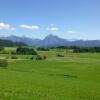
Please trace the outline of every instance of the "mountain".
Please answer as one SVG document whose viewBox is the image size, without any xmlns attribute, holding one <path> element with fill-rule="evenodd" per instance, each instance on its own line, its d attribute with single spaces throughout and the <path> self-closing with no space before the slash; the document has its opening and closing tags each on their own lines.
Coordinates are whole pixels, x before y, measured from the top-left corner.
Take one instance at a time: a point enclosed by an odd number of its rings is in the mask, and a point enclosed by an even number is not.
<svg viewBox="0 0 100 100">
<path fill-rule="evenodd" d="M 35 45 L 39 42 L 41 41 L 38 39 L 33 39 L 25 37 L 20 37 L 12 35 L 11 35 L 7 37 L 1 37 L 1 38 L 6 40 L 10 40 L 14 42 L 22 42 L 26 44 L 31 46 Z"/>
<path fill-rule="evenodd" d="M 14 42 L 10 40 L 6 40 L 0 39 L 0 48 L 1 46 L 4 47 L 8 47 L 21 46 L 28 46 L 24 43 L 20 42 Z"/>
<path fill-rule="evenodd" d="M 65 43 L 69 42 L 65 39 L 60 38 L 57 36 L 51 34 L 47 36 L 42 40 L 41 44 L 42 42 L 41 46 L 47 47 L 50 46 L 51 47 L 60 46 L 64 45 L 63 46 L 67 44 Z"/>
<path fill-rule="evenodd" d="M 34 39 L 26 37 L 20 37 L 12 35 L 7 37 L 0 37 L 3 39 L 10 40 L 14 42 L 22 42 L 30 46 L 41 47 L 50 47 L 65 46 L 73 46 L 88 47 L 92 47 L 97 46 L 95 47 L 100 47 L 100 40 L 83 40 L 69 39 L 71 40 L 64 39 L 54 35 L 51 34 L 47 36 L 42 40 L 40 39 Z"/>
</svg>

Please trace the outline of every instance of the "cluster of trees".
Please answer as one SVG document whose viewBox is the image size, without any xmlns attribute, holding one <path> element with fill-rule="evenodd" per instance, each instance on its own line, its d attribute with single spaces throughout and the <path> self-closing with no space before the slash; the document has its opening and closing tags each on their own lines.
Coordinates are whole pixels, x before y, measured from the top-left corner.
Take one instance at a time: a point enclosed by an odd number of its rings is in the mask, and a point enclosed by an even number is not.
<svg viewBox="0 0 100 100">
<path fill-rule="evenodd" d="M 37 52 L 32 48 L 20 47 L 19 46 L 16 50 L 16 54 L 20 54 L 31 55 L 37 55 Z"/>
<path fill-rule="evenodd" d="M 80 48 L 82 47 L 77 47 L 73 49 L 73 52 L 76 53 L 84 53 L 88 52 L 95 53 L 95 52 L 100 53 L 100 47 L 88 47 Z"/>
</svg>

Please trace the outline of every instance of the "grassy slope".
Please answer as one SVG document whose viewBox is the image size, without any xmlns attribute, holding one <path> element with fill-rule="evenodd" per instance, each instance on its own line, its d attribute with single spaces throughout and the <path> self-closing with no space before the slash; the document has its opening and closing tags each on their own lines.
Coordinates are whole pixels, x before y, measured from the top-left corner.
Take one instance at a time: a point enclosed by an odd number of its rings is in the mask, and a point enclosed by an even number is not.
<svg viewBox="0 0 100 100">
<path fill-rule="evenodd" d="M 54 55 L 54 52 L 48 52 L 44 55 L 50 56 L 50 58 L 46 61 L 18 61 L 10 62 L 9 65 L 8 69 L 0 69 L 0 100 L 100 100 L 100 54 L 95 54 L 97 53 L 91 54 L 87 53 L 83 54 L 69 54 L 64 58 L 57 58 L 52 56 L 53 53 Z"/>
</svg>

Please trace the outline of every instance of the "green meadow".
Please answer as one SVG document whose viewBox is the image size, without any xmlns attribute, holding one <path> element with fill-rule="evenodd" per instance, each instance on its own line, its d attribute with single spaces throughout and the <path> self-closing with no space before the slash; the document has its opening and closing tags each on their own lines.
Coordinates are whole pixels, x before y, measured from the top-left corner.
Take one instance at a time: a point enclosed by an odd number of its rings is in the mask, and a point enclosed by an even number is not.
<svg viewBox="0 0 100 100">
<path fill-rule="evenodd" d="M 9 59 L 8 62 L 8 68 L 4 69 L 0 67 L 0 100 L 100 100 L 100 54 L 98 53 L 73 53 L 65 51 L 49 50 L 51 51 L 38 51 L 39 55 L 44 55 L 48 56 L 46 60 L 28 60 L 24 58 L 29 57 L 31 57 L 31 55 L 15 55 L 20 59 L 13 60 Z M 0 54 L 0 57 L 9 57 L 12 55 L 8 54 Z M 64 57 L 59 57 L 55 56 L 59 53 L 64 55 Z"/>
</svg>

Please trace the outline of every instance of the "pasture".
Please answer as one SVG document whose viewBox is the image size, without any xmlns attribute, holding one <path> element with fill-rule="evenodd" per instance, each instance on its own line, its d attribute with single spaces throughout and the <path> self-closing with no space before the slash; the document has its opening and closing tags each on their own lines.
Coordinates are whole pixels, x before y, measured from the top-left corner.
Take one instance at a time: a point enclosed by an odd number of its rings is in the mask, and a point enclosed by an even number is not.
<svg viewBox="0 0 100 100">
<path fill-rule="evenodd" d="M 47 60 L 29 60 L 23 58 L 29 57 L 32 55 L 15 55 L 21 60 L 8 60 L 9 64 L 8 68 L 6 69 L 4 69 L 0 68 L 0 100 L 100 100 L 100 54 L 98 53 L 70 53 L 72 52 L 67 53 L 64 51 L 60 51 L 61 54 L 66 55 L 63 57 L 58 57 L 55 55 L 59 53 L 60 52 L 55 50 L 51 50 L 49 51 L 41 51 L 37 52 L 41 55 L 43 55 L 47 56 Z M 11 56 L 10 54 L 0 54 L 0 58 L 5 57 Z"/>
</svg>

